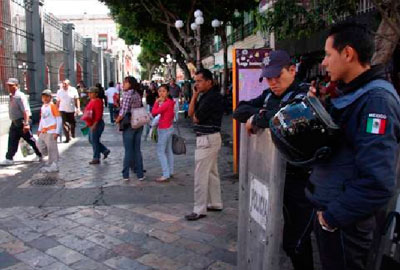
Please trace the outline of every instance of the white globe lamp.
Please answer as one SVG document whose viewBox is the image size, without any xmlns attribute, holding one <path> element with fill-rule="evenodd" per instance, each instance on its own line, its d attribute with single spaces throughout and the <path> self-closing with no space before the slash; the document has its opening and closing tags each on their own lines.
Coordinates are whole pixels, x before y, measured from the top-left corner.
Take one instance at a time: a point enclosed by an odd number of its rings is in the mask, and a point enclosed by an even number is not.
<svg viewBox="0 0 400 270">
<path fill-rule="evenodd" d="M 178 29 L 182 28 L 184 25 L 183 21 L 181 20 L 177 20 L 175 23 L 175 27 Z"/>
<path fill-rule="evenodd" d="M 198 26 L 196 23 L 192 23 L 190 26 L 193 31 L 197 30 Z"/>
<path fill-rule="evenodd" d="M 198 11 L 197 9 L 194 13 L 195 18 L 200 17 L 204 16 L 203 15 L 202 11 L 198 9 Z"/>
<path fill-rule="evenodd" d="M 195 23 L 198 25 L 202 25 L 204 22 L 204 18 L 201 16 L 195 18 Z"/>
<path fill-rule="evenodd" d="M 221 26 L 221 23 L 218 19 L 214 19 L 211 23 L 211 24 L 213 28 L 217 28 Z"/>
</svg>

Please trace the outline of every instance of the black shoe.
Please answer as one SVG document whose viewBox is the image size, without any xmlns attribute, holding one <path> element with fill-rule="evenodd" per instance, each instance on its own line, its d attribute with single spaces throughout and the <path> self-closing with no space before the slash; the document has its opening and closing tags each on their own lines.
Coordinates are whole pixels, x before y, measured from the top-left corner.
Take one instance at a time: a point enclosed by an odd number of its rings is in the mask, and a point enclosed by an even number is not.
<svg viewBox="0 0 400 270">
<path fill-rule="evenodd" d="M 224 209 L 220 208 L 215 208 L 207 207 L 207 211 L 214 212 L 220 212 Z"/>
<path fill-rule="evenodd" d="M 104 155 L 103 159 L 107 159 L 107 158 L 111 151 L 108 149 L 102 154 Z"/>
<path fill-rule="evenodd" d="M 189 221 L 194 221 L 199 219 L 202 218 L 206 217 L 206 215 L 202 214 L 192 213 L 190 214 L 185 216 L 185 219 Z"/>
<path fill-rule="evenodd" d="M 100 160 L 94 159 L 88 163 L 91 165 L 93 165 L 100 164 Z"/>
</svg>

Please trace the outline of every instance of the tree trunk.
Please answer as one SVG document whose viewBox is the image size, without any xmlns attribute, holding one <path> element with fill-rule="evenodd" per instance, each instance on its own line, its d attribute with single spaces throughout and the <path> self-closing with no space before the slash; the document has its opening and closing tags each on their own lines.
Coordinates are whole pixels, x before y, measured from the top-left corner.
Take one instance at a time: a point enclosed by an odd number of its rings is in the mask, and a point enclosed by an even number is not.
<svg viewBox="0 0 400 270">
<path fill-rule="evenodd" d="M 148 75 L 148 80 L 151 81 L 152 77 L 152 75 L 156 67 L 156 65 L 151 65 L 150 69 L 148 69 L 149 74 Z"/>
<path fill-rule="evenodd" d="M 171 73 L 172 77 L 172 78 L 176 79 L 176 65 L 177 67 L 176 62 L 173 62 L 172 65 L 172 75 Z"/>
<path fill-rule="evenodd" d="M 180 57 L 177 57 L 177 62 L 180 67 L 184 72 L 184 78 L 185 80 L 189 80 L 191 77 L 190 72 L 185 62 L 184 63 L 184 59 Z"/>
<path fill-rule="evenodd" d="M 375 42 L 375 52 L 372 59 L 372 64 L 386 64 L 390 60 L 397 45 L 399 41 L 400 37 L 388 24 L 383 18 L 376 33 Z"/>
<path fill-rule="evenodd" d="M 225 27 L 219 27 L 222 29 L 221 32 L 221 42 L 223 49 L 223 58 L 224 68 L 223 75 L 222 92 L 223 95 L 226 95 L 226 93 L 228 86 L 229 73 L 228 64 L 228 48 L 226 32 Z"/>
</svg>

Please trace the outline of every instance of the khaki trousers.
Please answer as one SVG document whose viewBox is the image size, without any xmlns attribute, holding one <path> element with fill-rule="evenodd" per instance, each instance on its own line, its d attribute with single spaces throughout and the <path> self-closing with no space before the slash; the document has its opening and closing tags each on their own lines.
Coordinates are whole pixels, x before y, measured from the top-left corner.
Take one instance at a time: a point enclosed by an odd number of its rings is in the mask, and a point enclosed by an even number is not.
<svg viewBox="0 0 400 270">
<path fill-rule="evenodd" d="M 38 142 L 37 143 L 39 149 L 41 153 L 45 156 L 49 156 L 48 160 L 48 164 L 50 165 L 55 162 L 56 163 L 58 163 L 59 158 L 59 154 L 58 150 L 57 141 L 54 139 L 53 134 L 45 133 L 40 133 Z"/>
<path fill-rule="evenodd" d="M 195 155 L 194 189 L 194 208 L 193 212 L 199 214 L 206 214 L 207 210 L 207 207 L 218 208 L 222 208 L 220 180 L 218 169 L 218 154 L 221 147 L 221 137 L 220 133 L 213 133 L 215 134 L 205 135 L 197 137 Z"/>
</svg>

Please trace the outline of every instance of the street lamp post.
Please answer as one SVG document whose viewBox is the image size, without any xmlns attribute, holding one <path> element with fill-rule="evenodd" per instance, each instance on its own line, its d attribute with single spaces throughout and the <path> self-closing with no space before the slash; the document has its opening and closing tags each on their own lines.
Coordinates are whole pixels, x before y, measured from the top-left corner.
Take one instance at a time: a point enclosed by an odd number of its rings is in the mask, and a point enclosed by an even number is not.
<svg viewBox="0 0 400 270">
<path fill-rule="evenodd" d="M 167 75 L 168 73 L 168 79 L 171 79 L 172 77 L 172 61 L 173 61 L 170 55 L 168 53 L 166 61 L 168 70 Z"/>
<path fill-rule="evenodd" d="M 161 66 L 164 66 L 165 60 L 165 58 L 163 57 L 160 58 Z M 163 68 L 160 68 L 160 72 L 162 69 Z M 164 78 L 164 74 L 162 74 L 163 76 Z"/>
<path fill-rule="evenodd" d="M 204 22 L 203 14 L 201 10 L 196 10 L 194 13 L 195 21 L 190 26 L 191 30 L 195 32 L 195 36 L 194 37 L 189 39 L 190 40 L 191 39 L 195 41 L 196 51 L 196 69 L 200 71 L 201 65 L 201 55 L 200 51 L 201 43 L 201 26 Z M 178 20 L 175 22 L 175 26 L 179 32 L 182 27 L 183 29 L 184 24 L 182 20 Z"/>
<path fill-rule="evenodd" d="M 26 78 L 26 72 L 28 68 L 28 66 L 24 61 L 22 64 L 18 65 L 18 73 L 17 75 L 19 80 L 19 73 L 21 69 L 23 77 L 23 79 L 22 80 L 24 84 L 24 88 L 25 92 L 27 91 Z"/>
</svg>

